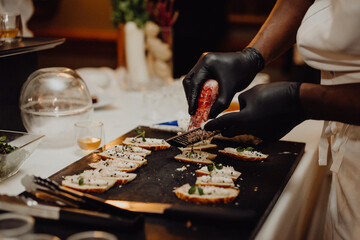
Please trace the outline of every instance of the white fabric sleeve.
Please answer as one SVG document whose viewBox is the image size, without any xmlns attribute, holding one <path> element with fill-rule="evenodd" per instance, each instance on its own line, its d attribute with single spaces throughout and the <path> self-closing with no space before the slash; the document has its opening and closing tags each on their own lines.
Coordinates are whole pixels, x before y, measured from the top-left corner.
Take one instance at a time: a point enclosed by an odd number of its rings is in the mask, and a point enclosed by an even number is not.
<svg viewBox="0 0 360 240">
<path fill-rule="evenodd" d="M 328 33 L 327 39 L 325 39 L 324 43 L 327 49 L 333 49 L 334 52 L 339 52 L 346 53 L 350 55 L 360 55 L 360 0 L 332 0 L 332 7 L 331 11 L 332 17 L 332 22 Z"/>
</svg>

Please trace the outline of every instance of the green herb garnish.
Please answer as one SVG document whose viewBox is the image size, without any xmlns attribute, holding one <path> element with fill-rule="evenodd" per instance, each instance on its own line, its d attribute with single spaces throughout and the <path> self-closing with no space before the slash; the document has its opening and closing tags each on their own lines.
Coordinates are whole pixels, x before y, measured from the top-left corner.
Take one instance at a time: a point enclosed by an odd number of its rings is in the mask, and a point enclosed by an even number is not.
<svg viewBox="0 0 360 240">
<path fill-rule="evenodd" d="M 203 189 L 202 188 L 198 186 L 197 188 L 200 196 L 203 195 L 204 195 Z"/>
<path fill-rule="evenodd" d="M 236 151 L 239 152 L 243 152 L 245 149 L 242 147 L 240 146 L 236 148 Z"/>
<path fill-rule="evenodd" d="M 208 165 L 207 164 L 207 168 L 209 172 L 213 171 L 214 169 L 214 165 L 212 164 Z"/>
<path fill-rule="evenodd" d="M 244 148 L 240 146 L 236 148 L 237 153 L 238 152 L 249 151 L 253 151 L 254 149 L 254 148 L 249 146 L 249 147 Z"/>
<path fill-rule="evenodd" d="M 248 147 L 244 150 L 249 151 L 253 151 L 255 149 L 252 147 Z"/>
<path fill-rule="evenodd" d="M 198 189 L 199 195 L 204 195 L 203 189 L 201 187 L 194 185 L 193 187 L 192 185 L 188 191 L 189 194 L 191 195 L 195 193 L 197 188 L 197 191 Z"/>
<path fill-rule="evenodd" d="M 188 191 L 189 194 L 194 194 L 196 190 L 196 186 L 194 185 L 193 187 L 192 185 Z"/>
<path fill-rule="evenodd" d="M 12 146 L 5 142 L 4 141 L 8 138 L 5 136 L 1 136 L 0 139 L 0 154 L 7 154 L 15 150 L 17 148 L 13 146 Z"/>
<path fill-rule="evenodd" d="M 216 169 L 221 170 L 223 167 L 224 166 L 220 163 L 217 164 L 213 163 L 209 165 L 207 165 L 207 168 L 210 173 L 214 170 Z"/>
<path fill-rule="evenodd" d="M 123 145 L 122 148 L 123 151 L 130 150 L 131 152 L 132 148 L 132 147 L 128 145 Z"/>
<path fill-rule="evenodd" d="M 223 169 L 223 165 L 220 163 L 216 164 L 215 165 L 216 169 L 220 170 Z"/>
<path fill-rule="evenodd" d="M 85 178 L 81 177 L 80 176 L 78 184 L 81 185 L 85 184 L 84 183 L 84 179 Z"/>
<path fill-rule="evenodd" d="M 191 151 L 189 153 L 188 158 L 192 158 L 190 157 L 195 154 L 195 152 L 193 148 L 194 147 L 191 147 Z"/>
<path fill-rule="evenodd" d="M 142 141 L 145 142 L 146 142 L 145 133 L 145 131 L 141 131 L 140 129 L 136 128 L 135 131 L 138 135 L 134 137 L 137 138 L 141 136 L 142 137 Z"/>
</svg>

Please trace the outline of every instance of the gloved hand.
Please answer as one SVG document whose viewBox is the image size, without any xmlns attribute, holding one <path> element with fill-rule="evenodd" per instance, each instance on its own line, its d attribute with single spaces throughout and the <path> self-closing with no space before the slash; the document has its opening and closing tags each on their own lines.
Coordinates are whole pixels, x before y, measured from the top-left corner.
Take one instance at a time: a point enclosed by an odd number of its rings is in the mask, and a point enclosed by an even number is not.
<svg viewBox="0 0 360 240">
<path fill-rule="evenodd" d="M 184 79 L 183 84 L 189 107 L 189 114 L 194 115 L 197 108 L 197 99 L 200 93 L 203 84 L 209 79 L 214 79 L 218 81 L 219 85 L 219 94 L 217 99 L 212 106 L 209 114 L 209 118 L 215 118 L 220 113 L 227 108 L 232 100 L 234 95 L 248 86 L 256 75 L 259 72 L 264 68 L 265 62 L 260 53 L 255 48 L 247 48 L 241 52 L 227 53 L 204 53 L 200 58 L 197 63 Z"/>
<path fill-rule="evenodd" d="M 280 82 L 276 83 L 258 85 L 239 95 L 240 112 L 225 114 L 209 122 L 204 126 L 205 130 L 221 130 L 222 136 L 231 137 L 242 134 L 250 134 L 265 140 L 277 140 L 281 138 L 297 125 L 306 119 L 301 104 L 299 96 L 299 91 L 301 83 L 289 82 Z"/>
</svg>

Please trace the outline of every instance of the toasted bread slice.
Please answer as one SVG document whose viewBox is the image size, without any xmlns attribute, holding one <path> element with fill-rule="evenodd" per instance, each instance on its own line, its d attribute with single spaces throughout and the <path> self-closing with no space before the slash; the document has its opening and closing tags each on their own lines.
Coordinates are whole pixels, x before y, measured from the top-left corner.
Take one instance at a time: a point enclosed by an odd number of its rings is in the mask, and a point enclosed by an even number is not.
<svg viewBox="0 0 360 240">
<path fill-rule="evenodd" d="M 81 174 L 83 175 L 88 174 L 86 175 L 91 175 L 96 178 L 99 178 L 112 180 L 116 180 L 116 183 L 121 184 L 125 184 L 129 182 L 134 180 L 136 178 L 137 174 L 133 173 L 129 173 L 122 171 L 120 171 L 113 167 L 105 167 L 103 168 L 99 168 L 90 170 L 86 170 Z"/>
<path fill-rule="evenodd" d="M 225 174 L 229 176 L 234 180 L 232 181 L 236 181 L 241 174 L 241 172 L 237 171 L 231 166 L 223 166 L 222 169 L 217 169 L 215 166 L 211 172 L 214 172 L 215 174 L 220 173 Z M 210 174 L 209 170 L 207 166 L 205 166 L 201 168 L 195 171 L 195 172 L 198 177 L 201 176 L 206 175 L 210 175 Z"/>
<path fill-rule="evenodd" d="M 143 148 L 134 146 L 126 145 L 116 145 L 112 148 L 108 150 L 114 150 L 118 152 L 124 152 L 138 155 L 143 157 L 144 158 L 149 155 L 151 154 L 151 150 L 150 150 Z"/>
<path fill-rule="evenodd" d="M 229 157 L 229 158 L 242 160 L 243 161 L 260 161 L 265 159 L 269 156 L 267 155 L 257 151 L 253 151 L 245 150 L 239 152 L 236 148 L 232 148 L 228 147 L 223 150 L 219 150 L 219 154 L 220 153 Z"/>
<path fill-rule="evenodd" d="M 96 179 L 87 179 L 80 176 L 82 175 L 74 175 L 72 176 L 66 176 L 64 180 L 62 181 L 62 185 L 70 188 L 78 190 L 84 192 L 98 193 L 102 193 L 106 191 L 111 188 L 115 184 L 117 180 L 115 179 L 100 179 L 102 178 Z"/>
<path fill-rule="evenodd" d="M 186 151 L 194 150 L 198 150 L 213 149 L 217 147 L 217 145 L 211 143 L 211 139 L 206 139 L 208 140 L 205 140 L 189 145 L 184 148 L 178 148 L 182 151 L 188 150 Z"/>
<path fill-rule="evenodd" d="M 209 159 L 209 157 L 212 158 L 214 154 L 206 153 L 208 152 L 198 151 L 183 151 L 182 153 L 175 156 L 174 158 L 179 161 L 182 162 L 195 163 L 204 164 L 208 165 L 213 163 L 213 161 Z M 216 158 L 216 155 L 215 156 Z"/>
<path fill-rule="evenodd" d="M 107 166 L 109 167 L 100 168 L 96 169 L 86 170 L 82 173 L 70 176 L 66 176 L 62 182 L 62 185 L 65 186 L 85 192 L 92 192 L 101 193 L 107 190 L 112 187 L 116 183 L 125 184 L 135 179 L 137 175 L 133 173 L 129 173 L 117 170 L 116 168 Z"/>
<path fill-rule="evenodd" d="M 103 160 L 89 164 L 90 167 L 96 169 L 96 168 L 113 167 L 118 170 L 128 172 L 132 172 L 138 169 L 141 165 L 133 161 L 129 161 L 121 159 L 106 159 L 108 160 Z"/>
<path fill-rule="evenodd" d="M 145 139 L 137 137 L 127 137 L 123 142 L 123 144 L 144 148 L 150 150 L 155 150 L 155 151 L 159 150 L 163 150 L 168 149 L 171 147 L 169 143 L 167 143 L 164 139 L 152 138 L 145 138 Z"/>
<path fill-rule="evenodd" d="M 194 149 L 187 150 L 183 150 L 183 148 L 178 148 L 183 151 L 181 152 L 184 154 L 188 154 L 188 152 L 191 152 L 203 155 L 206 158 L 210 160 L 214 160 L 217 156 L 217 154 L 214 154 L 207 152 L 199 150 L 192 150 Z"/>
<path fill-rule="evenodd" d="M 174 192 L 177 197 L 182 200 L 199 204 L 209 204 L 228 203 L 232 202 L 239 194 L 240 190 L 235 188 L 226 188 L 211 186 L 195 187 L 195 190 L 191 195 L 189 192 L 190 188 L 194 188 L 189 185 L 191 184 L 184 184 L 184 185 L 175 189 Z"/>
<path fill-rule="evenodd" d="M 229 176 L 225 174 L 221 173 L 215 173 L 217 174 L 212 173 L 211 175 L 205 175 L 197 177 L 195 185 L 204 186 L 208 186 L 225 187 L 227 188 L 236 186 L 234 184 L 234 183 L 233 179 Z"/>
<path fill-rule="evenodd" d="M 120 159 L 124 160 L 133 161 L 141 165 L 147 164 L 147 160 L 141 156 L 134 154 L 126 152 L 119 152 L 115 150 L 109 149 L 97 154 L 103 159 L 110 159 L 108 158 L 115 159 Z"/>
</svg>

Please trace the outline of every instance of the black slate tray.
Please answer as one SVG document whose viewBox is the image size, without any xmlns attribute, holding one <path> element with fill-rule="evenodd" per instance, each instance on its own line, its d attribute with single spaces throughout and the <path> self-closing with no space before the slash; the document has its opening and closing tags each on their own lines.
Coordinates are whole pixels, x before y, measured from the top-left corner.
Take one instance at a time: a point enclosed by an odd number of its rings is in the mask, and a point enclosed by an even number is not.
<svg viewBox="0 0 360 240">
<path fill-rule="evenodd" d="M 231 165 L 243 174 L 235 183 L 240 189 L 240 194 L 231 204 L 205 205 L 198 205 L 180 200 L 173 194 L 173 189 L 186 183 L 194 184 L 196 179 L 195 170 L 201 167 L 196 164 L 190 164 L 178 162 L 173 157 L 180 152 L 176 147 L 160 151 L 153 151 L 151 155 L 147 157 L 148 164 L 135 171 L 138 175 L 134 181 L 120 187 L 116 185 L 107 192 L 96 195 L 104 199 L 167 203 L 171 203 L 178 207 L 177 214 L 184 214 L 185 218 L 200 217 L 205 218 L 209 217 L 213 223 L 226 221 L 228 217 L 232 222 L 238 216 L 242 216 L 246 213 L 255 213 L 247 220 L 246 228 L 240 230 L 245 238 L 255 236 L 278 199 L 302 156 L 304 151 L 305 143 L 283 141 L 265 142 L 253 147 L 259 151 L 270 155 L 267 160 L 256 162 L 246 162 L 229 159 L 219 154 L 214 162 L 226 165 Z M 99 157 L 92 153 L 54 174 L 50 178 L 60 183 L 63 176 L 75 174 L 87 169 L 90 162 L 98 161 Z M 146 137 L 153 137 L 167 139 L 175 134 L 145 127 L 139 127 L 146 131 Z M 214 153 L 225 147 L 235 147 L 240 146 L 247 147 L 248 145 L 227 141 L 214 139 L 213 143 L 217 144 L 219 148 L 207 151 Z M 116 144 L 120 144 L 126 137 L 138 135 L 133 130 L 102 147 L 101 151 L 111 148 Z M 176 171 L 184 165 L 188 168 L 184 171 Z M 216 213 L 220 213 L 218 219 Z"/>
<path fill-rule="evenodd" d="M 52 48 L 65 42 L 65 38 L 44 38 L 36 37 L 32 38 L 28 37 L 23 37 L 21 42 L 15 43 L 5 43 L 4 45 L 0 46 L 0 58 L 2 57 L 6 57 L 14 55 L 22 54 L 32 52 L 48 49 Z"/>
</svg>

